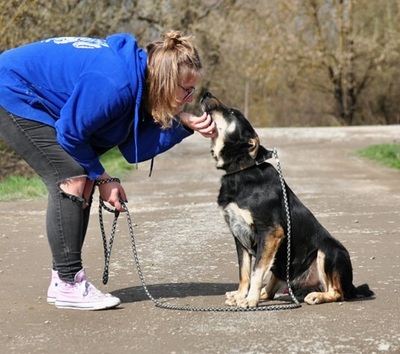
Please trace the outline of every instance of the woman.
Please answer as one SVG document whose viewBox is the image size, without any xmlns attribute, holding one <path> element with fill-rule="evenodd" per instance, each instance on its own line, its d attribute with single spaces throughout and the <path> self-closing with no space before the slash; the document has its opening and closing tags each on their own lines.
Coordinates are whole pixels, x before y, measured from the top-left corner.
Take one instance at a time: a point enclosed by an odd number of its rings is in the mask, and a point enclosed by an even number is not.
<svg viewBox="0 0 400 354">
<path fill-rule="evenodd" d="M 81 258 L 83 244 L 88 224 L 94 186 L 98 185 L 100 197 L 122 212 L 120 200 L 127 201 L 126 194 L 118 179 L 113 178 L 106 172 L 99 159 L 100 155 L 111 148 L 117 146 L 126 160 L 131 163 L 147 160 L 167 150 L 196 131 L 207 137 L 216 136 L 216 128 L 211 118 L 205 114 L 200 117 L 180 111 L 184 104 L 192 102 L 195 88 L 202 74 L 202 65 L 197 51 L 190 39 L 173 30 L 164 36 L 163 40 L 151 43 L 146 51 L 138 47 L 136 39 L 130 34 L 115 34 L 103 40 L 99 39 L 75 37 L 52 38 L 7 51 L 0 55 L 0 138 L 29 163 L 42 179 L 49 192 L 46 219 L 47 234 L 53 260 L 52 277 L 46 300 L 58 308 L 89 310 L 112 308 L 119 305 L 121 301 L 117 297 L 101 292 L 87 280 Z"/>
</svg>

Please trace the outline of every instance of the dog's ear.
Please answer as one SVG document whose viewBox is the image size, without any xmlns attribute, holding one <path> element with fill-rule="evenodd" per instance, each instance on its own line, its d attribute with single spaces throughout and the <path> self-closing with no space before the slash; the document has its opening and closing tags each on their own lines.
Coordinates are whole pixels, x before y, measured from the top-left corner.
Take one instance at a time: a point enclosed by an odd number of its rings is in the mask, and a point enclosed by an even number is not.
<svg viewBox="0 0 400 354">
<path fill-rule="evenodd" d="M 258 150 L 258 154 L 264 158 L 262 159 L 269 159 L 273 157 L 273 150 L 267 149 L 260 145 L 259 149 Z"/>
<path fill-rule="evenodd" d="M 255 137 L 250 139 L 249 139 L 248 143 L 249 147 L 249 154 L 252 159 L 255 159 L 257 156 L 258 150 L 260 143 L 258 136 Z"/>
</svg>

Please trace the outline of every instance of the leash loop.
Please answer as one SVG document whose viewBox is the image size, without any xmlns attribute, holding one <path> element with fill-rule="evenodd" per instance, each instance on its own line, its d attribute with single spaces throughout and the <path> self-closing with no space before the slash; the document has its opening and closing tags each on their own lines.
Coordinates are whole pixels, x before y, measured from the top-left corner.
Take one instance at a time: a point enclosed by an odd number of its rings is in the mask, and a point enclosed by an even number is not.
<svg viewBox="0 0 400 354">
<path fill-rule="evenodd" d="M 286 278 L 289 293 L 294 303 L 288 304 L 283 304 L 269 305 L 245 308 L 237 307 L 200 307 L 173 305 L 159 301 L 152 296 L 147 287 L 144 276 L 142 272 L 140 264 L 134 237 L 133 225 L 129 211 L 125 203 L 121 199 L 120 202 L 125 210 L 124 214 L 126 215 L 133 255 L 138 275 L 144 290 L 149 299 L 154 303 L 156 307 L 165 309 L 186 311 L 207 312 L 244 312 L 267 311 L 293 309 L 301 307 L 301 305 L 295 296 L 290 285 L 291 239 L 291 229 L 290 212 L 286 188 L 276 148 L 272 148 L 276 163 L 283 195 L 287 222 L 287 255 Z M 105 261 L 103 276 L 103 284 L 107 284 L 108 280 L 111 252 L 115 236 L 117 221 L 120 214 L 117 210 L 109 208 L 100 197 L 99 199 L 99 218 L 100 226 L 103 242 Z M 103 218 L 103 208 L 114 215 L 109 242 L 107 242 Z"/>
<path fill-rule="evenodd" d="M 99 219 L 101 232 L 102 236 L 104 253 L 105 265 L 103 275 L 103 284 L 107 284 L 109 275 L 109 264 L 111 256 L 111 252 L 115 236 L 117 223 L 120 212 L 117 210 L 109 208 L 100 197 L 99 199 Z M 112 224 L 110 239 L 108 243 L 104 227 L 103 214 L 103 209 L 111 213 L 114 213 L 114 218 Z M 123 204 L 125 209 L 127 207 Z"/>
</svg>

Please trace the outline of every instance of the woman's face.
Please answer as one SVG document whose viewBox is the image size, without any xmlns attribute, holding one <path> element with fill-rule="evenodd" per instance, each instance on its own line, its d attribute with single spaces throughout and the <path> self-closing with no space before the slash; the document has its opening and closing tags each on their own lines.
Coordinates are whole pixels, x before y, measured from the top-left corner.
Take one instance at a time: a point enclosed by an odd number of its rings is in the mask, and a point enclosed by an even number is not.
<svg viewBox="0 0 400 354">
<path fill-rule="evenodd" d="M 187 103 L 191 103 L 193 100 L 194 95 L 195 91 L 195 86 L 196 86 L 198 82 L 198 78 L 196 77 L 197 78 L 193 78 L 182 81 L 178 88 L 178 98 L 182 106 Z"/>
</svg>

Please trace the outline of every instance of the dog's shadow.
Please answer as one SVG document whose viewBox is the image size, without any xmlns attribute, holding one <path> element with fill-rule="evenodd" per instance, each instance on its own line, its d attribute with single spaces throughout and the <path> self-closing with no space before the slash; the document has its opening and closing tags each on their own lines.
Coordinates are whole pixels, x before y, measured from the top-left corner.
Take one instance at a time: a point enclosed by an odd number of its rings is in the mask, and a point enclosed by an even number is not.
<svg viewBox="0 0 400 354">
<path fill-rule="evenodd" d="M 225 293 L 229 291 L 237 290 L 237 284 L 233 283 L 191 283 L 172 283 L 154 284 L 146 285 L 148 291 L 154 299 L 158 300 L 172 298 L 202 297 L 203 296 L 225 296 Z M 123 303 L 139 302 L 141 301 L 150 300 L 142 285 L 130 287 L 116 290 L 112 292 L 112 295 L 119 297 Z"/>
</svg>

